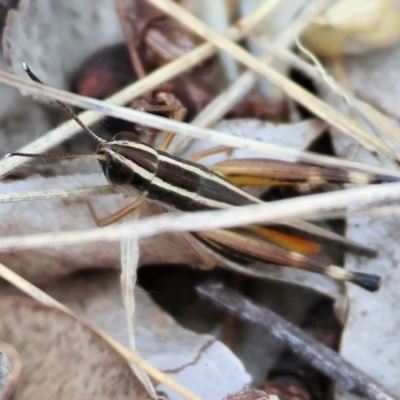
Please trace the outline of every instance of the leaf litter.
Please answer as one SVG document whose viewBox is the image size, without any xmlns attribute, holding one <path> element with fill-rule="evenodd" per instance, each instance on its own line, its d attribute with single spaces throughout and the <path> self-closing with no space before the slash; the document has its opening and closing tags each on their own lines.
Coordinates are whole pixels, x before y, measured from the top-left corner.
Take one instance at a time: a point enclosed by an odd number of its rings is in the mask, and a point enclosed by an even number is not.
<svg viewBox="0 0 400 400">
<path fill-rule="evenodd" d="M 33 254 L 32 253 L 20 262 L 19 267 L 21 269 L 20 272 L 26 276 L 29 276 L 29 272 L 33 274 L 29 277 L 35 280 L 40 280 L 44 281 L 48 279 L 53 279 L 57 276 L 64 275 L 82 267 L 78 265 L 82 262 L 80 253 L 75 253 L 71 252 L 71 248 L 68 248 L 65 252 L 63 256 L 61 256 L 57 261 L 57 256 L 53 259 L 54 263 L 49 263 L 49 265 L 44 265 L 45 268 L 39 269 L 40 272 L 46 272 L 50 271 L 49 275 L 44 275 L 44 276 L 39 273 L 35 276 L 37 271 L 31 272 L 26 266 L 30 265 L 31 260 L 41 260 L 42 255 L 41 253 Z M 70 200 L 65 200 L 63 201 L 59 201 L 59 203 L 54 202 L 55 204 L 52 212 L 54 212 L 62 206 L 63 208 L 66 206 L 72 209 L 72 214 L 65 219 L 64 223 L 60 223 L 60 226 L 56 227 L 59 229 L 65 229 L 63 228 L 69 229 L 69 224 L 78 221 L 82 221 L 82 224 L 94 224 L 88 216 L 87 209 L 87 204 L 82 204 L 77 201 L 72 201 L 70 204 Z M 118 264 L 119 254 L 119 250 L 117 246 L 110 244 L 110 248 L 105 247 L 101 249 L 110 258 L 104 258 L 100 252 L 97 259 L 95 258 L 83 261 L 83 265 L 85 268 L 90 267 L 108 266 L 112 264 L 116 266 Z M 31 182 L 32 186 L 25 187 L 21 182 L 20 190 L 32 190 L 33 188 L 37 188 L 39 187 L 34 185 L 43 185 L 43 187 L 52 187 L 53 182 L 59 184 L 61 180 L 64 182 L 68 182 L 68 186 L 73 187 L 72 184 L 74 178 L 76 178 L 76 174 L 70 180 L 64 176 L 60 179 L 61 178 L 54 178 L 54 181 L 48 178 L 34 178 Z M 160 258 L 163 253 L 168 250 L 161 249 L 159 255 L 155 254 L 154 256 L 154 251 L 149 244 L 148 249 L 149 247 L 148 262 L 150 263 L 157 262 Z M 193 254 L 186 257 L 179 254 L 180 250 L 177 252 L 172 249 L 171 253 L 175 255 L 178 260 L 181 256 L 183 258 L 183 262 L 189 264 L 193 266 Z M 123 199 L 119 196 L 108 196 L 105 198 L 113 198 L 107 206 L 104 202 L 103 209 L 109 209 L 111 203 L 114 206 L 118 202 L 123 202 L 127 199 Z M 58 80 L 60 85 L 62 85 L 62 79 L 65 79 L 59 73 L 62 69 L 58 69 L 58 74 L 53 72 L 56 72 L 50 68 L 49 71 L 43 72 L 43 76 L 49 76 L 53 74 Z M 36 232 L 34 228 L 39 226 L 41 228 L 47 226 L 45 221 L 42 219 L 37 220 L 33 219 L 32 227 L 28 227 L 28 230 L 31 229 Z M 93 183 L 97 182 L 96 179 L 99 179 L 99 184 L 104 184 L 104 180 L 102 181 L 98 174 L 96 178 L 95 176 L 88 177 L 88 181 L 90 181 L 90 184 L 93 185 Z M 16 255 L 12 254 L 7 255 L 12 257 L 3 261 L 9 265 L 10 264 L 17 259 Z M 21 9 L 25 11 L 30 7 L 27 7 L 28 2 L 22 2 L 23 6 Z M 57 266 L 62 265 L 62 261 L 63 257 L 67 257 L 65 259 L 69 261 L 65 263 L 64 267 L 60 268 Z M 242 123 L 242 122 L 236 124 L 239 125 L 244 124 L 248 130 L 253 122 L 249 122 L 250 125 L 246 125 L 246 122 Z M 86 247 L 87 254 L 96 253 L 98 250 L 98 248 L 90 252 Z M 30 42 L 27 37 L 22 35 L 22 39 L 17 39 L 20 40 Z M 28 216 L 29 211 L 29 207 L 33 205 L 28 204 L 25 212 Z M 70 60 L 63 60 L 65 63 L 67 68 L 69 68 L 68 64 Z M 54 264 L 56 267 L 53 271 L 50 267 L 50 264 Z M 105 201 L 103 198 L 99 199 L 95 198 L 94 202 L 99 201 Z M 43 210 L 41 207 L 47 202 L 42 201 L 44 202 L 40 202 L 40 209 Z M 44 1 L 44 7 L 48 9 L 48 4 Z M 78 177 L 78 179 L 82 179 L 84 183 L 86 178 L 82 177 Z M 42 130 L 41 131 L 39 127 L 39 132 L 43 132 L 47 131 L 47 128 Z M 71 60 L 71 65 L 75 64 L 75 60 Z M 64 77 L 69 75 L 71 73 L 67 71 Z M 81 207 L 78 215 L 76 212 L 79 207 Z M 50 41 L 50 48 L 49 53 L 51 53 L 51 47 L 52 43 Z M 183 245 L 178 243 L 177 248 L 179 248 Z M 16 220 L 18 220 L 17 215 L 17 211 L 15 211 Z M 233 365 L 235 362 L 232 358 L 231 364 Z M 374 268 L 372 272 L 377 272 L 376 268 Z M 25 220 L 21 218 L 21 212 L 19 217 L 22 221 Z M 26 227 L 20 226 L 21 229 L 26 229 Z M 142 245 L 141 248 L 145 249 L 147 247 Z M 350 303 L 352 306 L 352 301 L 356 301 L 351 299 Z M 28 48 L 27 51 L 31 51 L 31 48 Z M 50 222 L 54 218 L 49 218 Z M 150 211 L 150 214 L 155 212 L 154 211 Z M 25 271 L 21 270 L 24 266 Z M 9 211 L 11 210 L 9 208 L 5 209 Z M 300 143 L 305 144 L 305 142 L 303 141 Z M 41 59 L 39 56 L 38 60 L 40 61 Z M 72 264 L 72 268 L 68 268 Z M 48 69 L 48 66 L 43 67 Z M 22 254 L 24 254 L 19 252 L 18 255 Z M 11 185 L 8 183 L 4 185 Z M 45 232 L 49 230 L 44 229 Z M 139 341 L 137 344 L 139 348 Z M 224 395 L 222 393 L 218 396 Z M 22 17 L 23 13 L 19 16 Z M 6 211 L 6 215 L 8 216 L 7 211 Z M 114 246 L 113 250 L 110 249 Z M 150 328 L 155 329 L 153 326 Z M 57 66 L 59 64 L 53 64 Z M 228 125 L 229 127 L 229 123 L 225 123 Z M 142 253 L 140 257 L 143 257 Z M 168 259 L 172 259 L 169 256 Z M 44 13 L 42 16 L 47 14 Z M 75 266 L 74 263 L 74 258 L 75 260 Z M 9 150 L 14 150 L 13 148 Z M 84 213 L 86 217 L 83 216 Z M 13 223 L 9 225 L 14 225 Z M 174 262 L 179 262 L 179 260 Z M 144 302 L 144 300 L 139 300 Z M 25 10 L 23 7 L 26 7 Z M 208 398 L 208 395 L 205 397 Z M 9 38 L 12 36 L 8 36 Z M 14 188 L 10 190 L 14 190 Z M 38 216 L 38 218 L 40 217 L 42 216 Z M 367 299 L 364 301 L 368 301 Z M 216 393 L 212 393 L 216 395 Z M 44 214 L 46 213 L 41 212 Z M 10 32 L 7 33 L 10 34 Z M 232 126 L 235 127 L 235 125 Z M 148 242 L 151 243 L 151 241 Z M 96 256 L 96 254 L 93 255 Z M 46 80 L 47 82 L 47 77 Z M 365 160 L 360 160 L 363 161 Z M 20 205 L 22 204 L 17 204 Z M 43 206 L 46 207 L 48 206 Z M 31 210 L 32 212 L 32 207 Z M 354 238 L 357 239 L 359 238 Z M 350 309 L 351 311 L 351 306 Z M 101 207 L 100 208 L 101 211 Z M 103 261 L 103 265 L 102 264 Z"/>
<path fill-rule="evenodd" d="M 250 378 L 237 358 L 220 342 L 210 335 L 200 335 L 183 328 L 155 304 L 145 292 L 139 289 L 136 292 L 135 335 L 137 351 L 155 366 L 164 371 L 170 371 L 171 376 L 179 381 L 196 393 L 204 398 L 221 398 L 230 393 L 234 393 L 250 383 Z M 53 284 L 42 285 L 43 290 L 64 304 L 90 324 L 106 333 L 124 345 L 129 347 L 129 340 L 126 324 L 125 311 L 121 296 L 118 273 L 113 271 L 104 271 L 99 273 L 85 273 L 64 278 Z M 157 390 L 167 391 L 170 398 L 175 398 L 173 392 L 164 387 L 158 386 Z M 14 294 L 15 290 L 6 287 L 3 293 Z"/>
<path fill-rule="evenodd" d="M 347 287 L 350 307 L 348 318 L 343 333 L 341 345 L 341 352 L 345 358 L 354 360 L 354 364 L 379 381 L 395 394 L 399 395 L 398 389 L 400 384 L 397 371 L 399 367 L 398 358 L 400 354 L 397 337 L 397 327 L 400 322 L 396 308 L 399 298 L 397 289 L 400 277 L 398 269 L 399 260 L 398 247 L 398 215 L 393 216 L 349 218 L 347 225 L 346 235 L 350 238 L 356 238 L 367 245 L 379 248 L 379 258 L 366 260 L 347 254 L 345 259 L 346 267 L 364 271 L 378 270 L 383 279 L 382 289 L 371 299 L 355 288 Z M 397 116 L 391 110 L 396 97 L 396 86 L 392 80 L 397 74 L 396 61 L 400 46 L 396 44 L 390 48 L 379 50 L 364 56 L 344 58 L 343 61 L 350 88 L 360 98 L 371 102 L 373 106 L 391 116 Z M 333 130 L 334 145 L 337 153 L 350 160 L 383 165 L 384 161 L 371 156 L 351 140 Z M 388 117 L 388 122 L 380 126 L 384 134 L 385 128 L 390 123 L 398 129 L 400 125 L 397 119 Z M 326 100 L 337 107 L 341 107 L 337 100 L 325 95 Z M 345 399 L 350 398 L 343 392 L 339 397 Z M 398 149 L 398 143 L 394 142 L 393 147 Z M 392 204 L 382 203 L 378 207 Z"/>
<path fill-rule="evenodd" d="M 2 340 L 13 345 L 20 356 L 22 365 L 22 372 L 14 394 L 19 399 L 39 399 L 43 398 L 44 393 L 51 398 L 75 398 L 79 396 L 86 398 L 108 398 L 112 397 L 148 399 L 150 397 L 138 380 L 133 377 L 130 369 L 123 358 L 105 343 L 99 336 L 70 316 L 40 304 L 33 300 L 16 297 L 3 297 L 0 302 L 2 321 L 0 328 L 0 336 Z M 46 340 L 42 337 L 45 331 Z"/>
</svg>

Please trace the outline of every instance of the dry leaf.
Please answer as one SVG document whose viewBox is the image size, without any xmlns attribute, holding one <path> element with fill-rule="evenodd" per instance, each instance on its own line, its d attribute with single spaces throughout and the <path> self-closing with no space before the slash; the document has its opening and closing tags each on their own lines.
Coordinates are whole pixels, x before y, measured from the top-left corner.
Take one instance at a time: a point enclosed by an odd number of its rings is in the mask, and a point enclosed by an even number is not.
<svg viewBox="0 0 400 400">
<path fill-rule="evenodd" d="M 127 398 L 149 399 L 149 396 L 122 357 L 117 353 L 93 331 L 71 316 L 28 299 L 13 297 L 8 297 L 0 299 L 0 313 L 2 320 L 0 327 L 0 339 L 10 343 L 16 348 L 21 358 L 22 370 L 15 394 L 15 398 L 19 400 L 26 399 L 30 400 L 48 398 L 66 399 L 77 398 L 92 399 Z"/>
<path fill-rule="evenodd" d="M 388 46 L 396 41 L 400 33 L 400 11 L 396 4 L 396 0 L 337 0 L 323 13 L 312 22 L 304 34 L 304 41 L 311 51 L 320 56 L 329 57 L 335 57 L 345 54 L 354 54 L 364 52 L 376 48 Z"/>
<path fill-rule="evenodd" d="M 400 44 L 397 44 L 389 48 L 375 51 L 374 52 L 356 57 L 348 57 L 343 60 L 348 77 L 350 86 L 357 96 L 370 103 L 377 108 L 390 116 L 392 116 L 399 120 L 400 116 L 399 110 L 397 106 L 397 102 L 400 95 L 399 78 L 399 72 L 398 67 L 400 60 Z"/>
<path fill-rule="evenodd" d="M 396 216 L 352 218 L 347 222 L 347 237 L 379 250 L 378 258 L 372 259 L 360 258 L 350 254 L 346 254 L 345 265 L 347 269 L 357 271 L 378 274 L 382 277 L 382 286 L 378 292 L 372 295 L 347 284 L 347 293 L 349 300 L 349 314 L 344 328 L 341 346 L 341 354 L 358 368 L 373 378 L 394 394 L 400 395 L 400 381 L 398 376 L 400 353 L 400 347 L 398 343 L 398 328 L 400 320 L 396 305 L 400 300 L 398 288 L 400 283 L 400 274 L 397 267 L 400 261 L 400 253 L 398 249 L 400 219 Z M 378 65 L 377 55 L 385 53 L 387 55 L 397 53 L 399 50 L 385 50 L 375 54 L 370 52 L 369 59 L 364 55 L 352 60 L 348 69 L 350 82 L 357 82 L 364 77 L 363 93 L 373 93 L 383 99 L 389 93 L 394 97 L 396 92 L 384 90 L 385 85 L 391 85 L 392 75 L 383 67 L 382 71 L 376 70 L 370 81 L 364 79 L 371 71 L 371 64 Z M 351 139 L 333 129 L 333 142 L 337 154 L 348 159 L 369 164 L 381 165 L 385 162 L 362 149 Z M 324 98 L 339 109 L 346 110 L 337 97 L 324 94 Z M 383 56 L 380 63 L 388 65 L 395 62 Z M 343 392 L 338 398 L 343 399 L 353 398 Z M 374 84 L 378 82 L 378 74 L 380 89 L 374 88 Z M 383 127 L 387 124 L 381 124 L 379 128 Z"/>
<path fill-rule="evenodd" d="M 0 141 L 1 145 L 0 152 L 1 157 L 5 154 L 18 148 L 31 141 L 34 136 L 38 133 L 43 133 L 50 129 L 51 125 L 51 119 L 49 113 L 39 104 L 30 99 L 23 98 L 17 90 L 3 84 L 0 88 L 0 93 L 2 100 L 0 103 Z M 6 69 L 5 61 L 1 50 L 0 55 L 0 69 Z"/>
<path fill-rule="evenodd" d="M 240 389 L 248 378 L 241 365 L 223 346 L 207 337 L 199 338 L 181 330 L 164 314 L 151 306 L 138 309 L 136 331 L 138 336 L 138 347 L 150 360 L 175 376 L 205 398 L 219 399 Z M 6 40 L 9 46 L 8 56 L 13 68 L 17 68 L 21 60 L 31 53 L 32 40 L 37 43 L 45 33 L 43 49 L 39 45 L 39 55 L 32 55 L 32 65 L 40 75 L 52 77 L 45 81 L 62 87 L 68 80 L 82 54 L 69 54 L 69 47 L 75 47 L 67 43 L 68 51 L 60 57 L 60 64 L 53 63 L 37 68 L 42 61 L 40 51 L 56 55 L 60 45 L 52 48 L 54 35 L 46 35 L 47 24 L 40 19 L 59 21 L 57 34 L 63 31 L 76 43 L 84 34 L 78 31 L 77 37 L 73 29 L 77 23 L 63 8 L 73 10 L 77 3 L 60 6 L 60 16 L 57 6 L 52 10 L 48 1 L 40 0 L 35 3 L 24 0 L 19 11 L 9 18 Z M 30 279 L 44 281 L 81 268 L 119 266 L 119 246 L 111 244 L 102 244 L 62 249 L 14 253 L 1 255 L 0 259 Z M 23 203 L 4 206 L 3 220 L 7 221 L 4 232 L 0 232 L 0 236 L 21 233 L 78 229 L 95 226 L 85 203 L 73 200 Z M 141 262 L 159 262 L 186 263 L 196 267 L 199 263 L 192 251 L 174 235 L 149 239 L 141 244 Z M 98 290 L 93 303 L 88 300 L 87 286 L 78 290 L 70 284 L 71 296 L 84 295 L 77 307 L 91 309 L 89 319 L 101 319 L 114 329 L 120 326 L 125 314 L 120 303 L 115 307 L 116 315 L 109 309 L 114 307 L 105 296 L 104 290 Z M 20 190 L 28 190 L 38 186 L 44 187 L 69 186 L 103 183 L 104 179 L 98 175 L 85 177 L 79 176 L 55 178 L 51 180 L 37 179 L 19 183 L 1 184 L 0 190 L 12 190 L 19 185 Z M 96 210 L 101 216 L 106 215 L 132 200 L 118 196 L 108 196 L 101 199 L 92 199 Z M 294 140 L 303 147 L 316 137 L 323 126 L 308 132 L 309 123 L 302 123 L 295 128 L 294 133 L 302 132 L 300 140 Z M 239 127 L 240 132 L 248 138 L 249 130 L 258 134 L 256 123 L 252 121 Z M 103 41 L 101 28 L 92 34 L 97 36 L 89 45 L 97 46 L 97 40 Z M 151 208 L 141 210 L 141 215 L 151 215 L 155 211 Z M 209 386 L 210 369 L 212 378 L 217 381 L 217 385 Z M 112 291 L 119 295 L 119 285 L 114 285 Z M 89 16 L 93 10 L 88 7 L 83 19 Z M 29 22 L 33 27 L 31 31 L 23 29 Z M 36 309 L 29 314 L 37 314 L 45 311 Z M 25 47 L 20 51 L 17 47 L 21 41 Z M 139 303 L 146 304 L 146 300 L 138 296 Z M 174 342 L 162 342 L 166 338 L 174 338 Z M 117 329 L 120 337 L 125 330 Z M 34 9 L 37 3 L 44 9 Z M 246 151 L 242 156 L 251 157 Z M 78 20 L 79 29 L 83 22 Z M 108 2 L 105 7 L 113 7 Z M 104 20 L 98 25 L 105 25 Z M 199 385 L 193 388 L 190 384 Z M 265 141 L 266 136 L 260 134 Z M 110 25 L 118 26 L 117 22 Z M 141 334 L 143 341 L 139 340 Z"/>
<path fill-rule="evenodd" d="M 236 120 L 223 120 L 214 126 L 213 129 L 236 136 L 260 141 L 286 147 L 305 150 L 322 134 L 326 127 L 326 124 L 317 120 L 308 120 L 296 123 L 286 123 L 278 124 L 252 119 L 238 119 Z M 224 153 L 200 160 L 200 162 L 210 166 L 214 163 L 227 159 L 240 158 L 260 158 L 260 154 L 253 151 L 236 149 L 230 154 Z M 211 147 L 209 142 L 203 141 L 196 141 L 192 146 L 185 154 L 185 156 L 205 150 Z M 275 156 L 279 159 L 279 153 Z"/>
<path fill-rule="evenodd" d="M 139 354 L 156 367 L 168 373 L 175 379 L 204 399 L 219 400 L 228 394 L 237 392 L 250 383 L 250 378 L 241 363 L 227 347 L 210 335 L 195 333 L 181 327 L 165 312 L 155 305 L 148 295 L 141 288 L 136 288 L 135 301 L 136 305 L 135 320 L 134 324 L 136 347 Z M 92 273 L 67 277 L 43 287 L 45 291 L 67 306 L 95 327 L 105 332 L 125 346 L 129 346 L 129 342 L 125 312 L 122 300 L 121 290 L 118 273 L 114 271 L 97 271 Z M 169 399 L 178 399 L 177 395 L 164 387 L 160 386 L 156 388 L 168 393 Z M 14 293 L 12 289 L 3 289 L 3 293 Z"/>
<path fill-rule="evenodd" d="M 266 394 L 265 392 L 253 389 L 246 389 L 244 390 L 239 392 L 232 395 L 226 397 L 224 400 L 280 400 L 276 397 L 278 396 L 270 395 Z"/>
<path fill-rule="evenodd" d="M 400 317 L 396 306 L 400 300 L 398 288 L 400 284 L 400 274 L 398 268 L 400 260 L 400 254 L 398 245 L 400 220 L 399 216 L 391 216 L 379 217 L 351 218 L 347 224 L 347 237 L 361 242 L 365 245 L 379 249 L 379 256 L 375 259 L 361 259 L 349 254 L 346 255 L 345 266 L 350 270 L 379 274 L 382 278 L 382 286 L 379 291 L 372 296 L 348 284 L 347 290 L 349 301 L 349 313 L 343 334 L 341 345 L 341 352 L 344 357 L 396 395 L 400 395 L 400 383 L 398 372 L 400 365 L 400 348 L 398 340 L 398 327 L 400 323 Z M 335 141 L 338 152 L 355 145 L 345 138 Z M 356 160 L 365 162 L 372 157 L 361 149 L 358 149 Z M 348 399 L 347 395 L 342 395 L 342 399 Z"/>
<path fill-rule="evenodd" d="M 0 261 L 32 282 L 44 282 L 57 277 L 68 274 L 79 269 L 109 267 L 119 268 L 120 262 L 120 252 L 118 243 L 95 244 L 67 247 L 55 247 L 51 249 L 3 253 L 0 256 Z M 1 225 L 0 232 L 1 236 L 46 232 L 52 232 L 74 230 L 96 227 L 87 205 L 83 199 L 66 199 L 2 204 L 0 208 L 0 218 L 6 222 Z M 178 235 L 166 234 L 152 238 L 141 240 L 141 264 L 159 263 L 188 264 L 195 266 L 198 258 L 183 240 Z M 0 181 L 0 193 L 51 188 L 70 188 L 107 184 L 103 174 L 93 174 L 91 175 L 78 175 L 53 178 L 35 178 L 22 181 L 4 183 Z M 99 216 L 106 216 L 132 202 L 132 198 L 125 198 L 121 195 L 113 195 L 89 199 Z M 148 216 L 155 213 L 154 207 L 145 204 L 140 210 L 140 217 Z"/>
</svg>

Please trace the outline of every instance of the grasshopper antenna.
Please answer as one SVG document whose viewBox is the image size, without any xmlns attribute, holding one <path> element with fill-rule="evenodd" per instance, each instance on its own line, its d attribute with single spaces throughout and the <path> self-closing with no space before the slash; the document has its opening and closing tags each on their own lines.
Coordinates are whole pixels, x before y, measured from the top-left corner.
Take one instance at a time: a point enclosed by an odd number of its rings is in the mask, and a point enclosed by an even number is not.
<svg viewBox="0 0 400 400">
<path fill-rule="evenodd" d="M 97 136 L 91 129 L 87 127 L 73 111 L 68 105 L 63 102 L 56 100 L 55 100 L 67 114 L 79 124 L 83 130 L 87 132 L 90 136 L 100 143 L 106 143 L 106 141 Z M 25 62 L 23 62 L 22 65 L 24 69 L 30 78 L 35 82 L 43 84 L 43 82 L 33 73 Z M 21 155 L 23 154 L 12 153 L 12 155 Z"/>
</svg>

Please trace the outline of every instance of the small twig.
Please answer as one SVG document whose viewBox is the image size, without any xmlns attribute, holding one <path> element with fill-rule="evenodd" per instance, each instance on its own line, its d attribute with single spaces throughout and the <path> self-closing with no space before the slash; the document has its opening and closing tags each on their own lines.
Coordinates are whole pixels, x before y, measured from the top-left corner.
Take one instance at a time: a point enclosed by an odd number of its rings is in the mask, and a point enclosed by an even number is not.
<svg viewBox="0 0 400 400">
<path fill-rule="evenodd" d="M 279 340 L 283 342 L 295 353 L 321 372 L 335 381 L 346 390 L 354 394 L 360 395 L 372 400 L 396 399 L 396 397 L 387 392 L 384 388 L 346 361 L 338 354 L 314 339 L 300 329 L 273 312 L 263 307 L 256 305 L 233 290 L 225 287 L 221 284 L 204 284 L 196 288 L 199 294 L 221 308 L 241 319 L 259 325 Z"/>
</svg>

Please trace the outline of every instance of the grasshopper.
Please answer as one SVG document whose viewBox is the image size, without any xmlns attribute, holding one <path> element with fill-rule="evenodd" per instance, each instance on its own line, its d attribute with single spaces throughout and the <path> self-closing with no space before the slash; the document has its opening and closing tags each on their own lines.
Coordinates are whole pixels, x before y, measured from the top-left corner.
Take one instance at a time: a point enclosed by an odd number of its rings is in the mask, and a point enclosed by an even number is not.
<svg viewBox="0 0 400 400">
<path fill-rule="evenodd" d="M 164 151 L 158 150 L 140 140 L 136 134 L 129 132 L 118 133 L 110 142 L 99 137 L 82 122 L 66 104 L 56 101 L 98 144 L 96 157 L 109 183 L 125 194 L 156 202 L 167 208 L 171 208 L 185 212 L 222 209 L 258 203 L 262 201 L 246 192 L 233 183 L 255 185 L 278 182 L 289 184 L 303 182 L 314 183 L 322 183 L 327 181 L 361 183 L 380 182 L 391 177 L 375 176 L 359 172 L 344 171 L 333 168 L 321 168 L 275 161 L 249 160 L 218 163 L 215 171 L 197 163 L 173 156 Z M 241 228 L 191 233 L 192 237 L 223 257 L 243 265 L 257 262 L 287 266 L 322 274 L 338 280 L 351 282 L 369 291 L 376 291 L 380 284 L 380 277 L 376 275 L 349 271 L 335 265 L 326 265 L 311 258 L 319 249 L 318 244 L 281 232 L 282 227 L 247 226 Z M 119 212 L 114 220 L 120 219 L 138 206 L 141 201 L 137 201 Z M 45 157 L 47 155 L 21 153 L 12 153 L 8 156 Z M 24 68 L 32 80 L 42 83 L 25 64 Z M 243 165 L 250 166 L 251 175 L 243 176 Z M 288 178 L 288 166 L 292 168 Z"/>
</svg>

